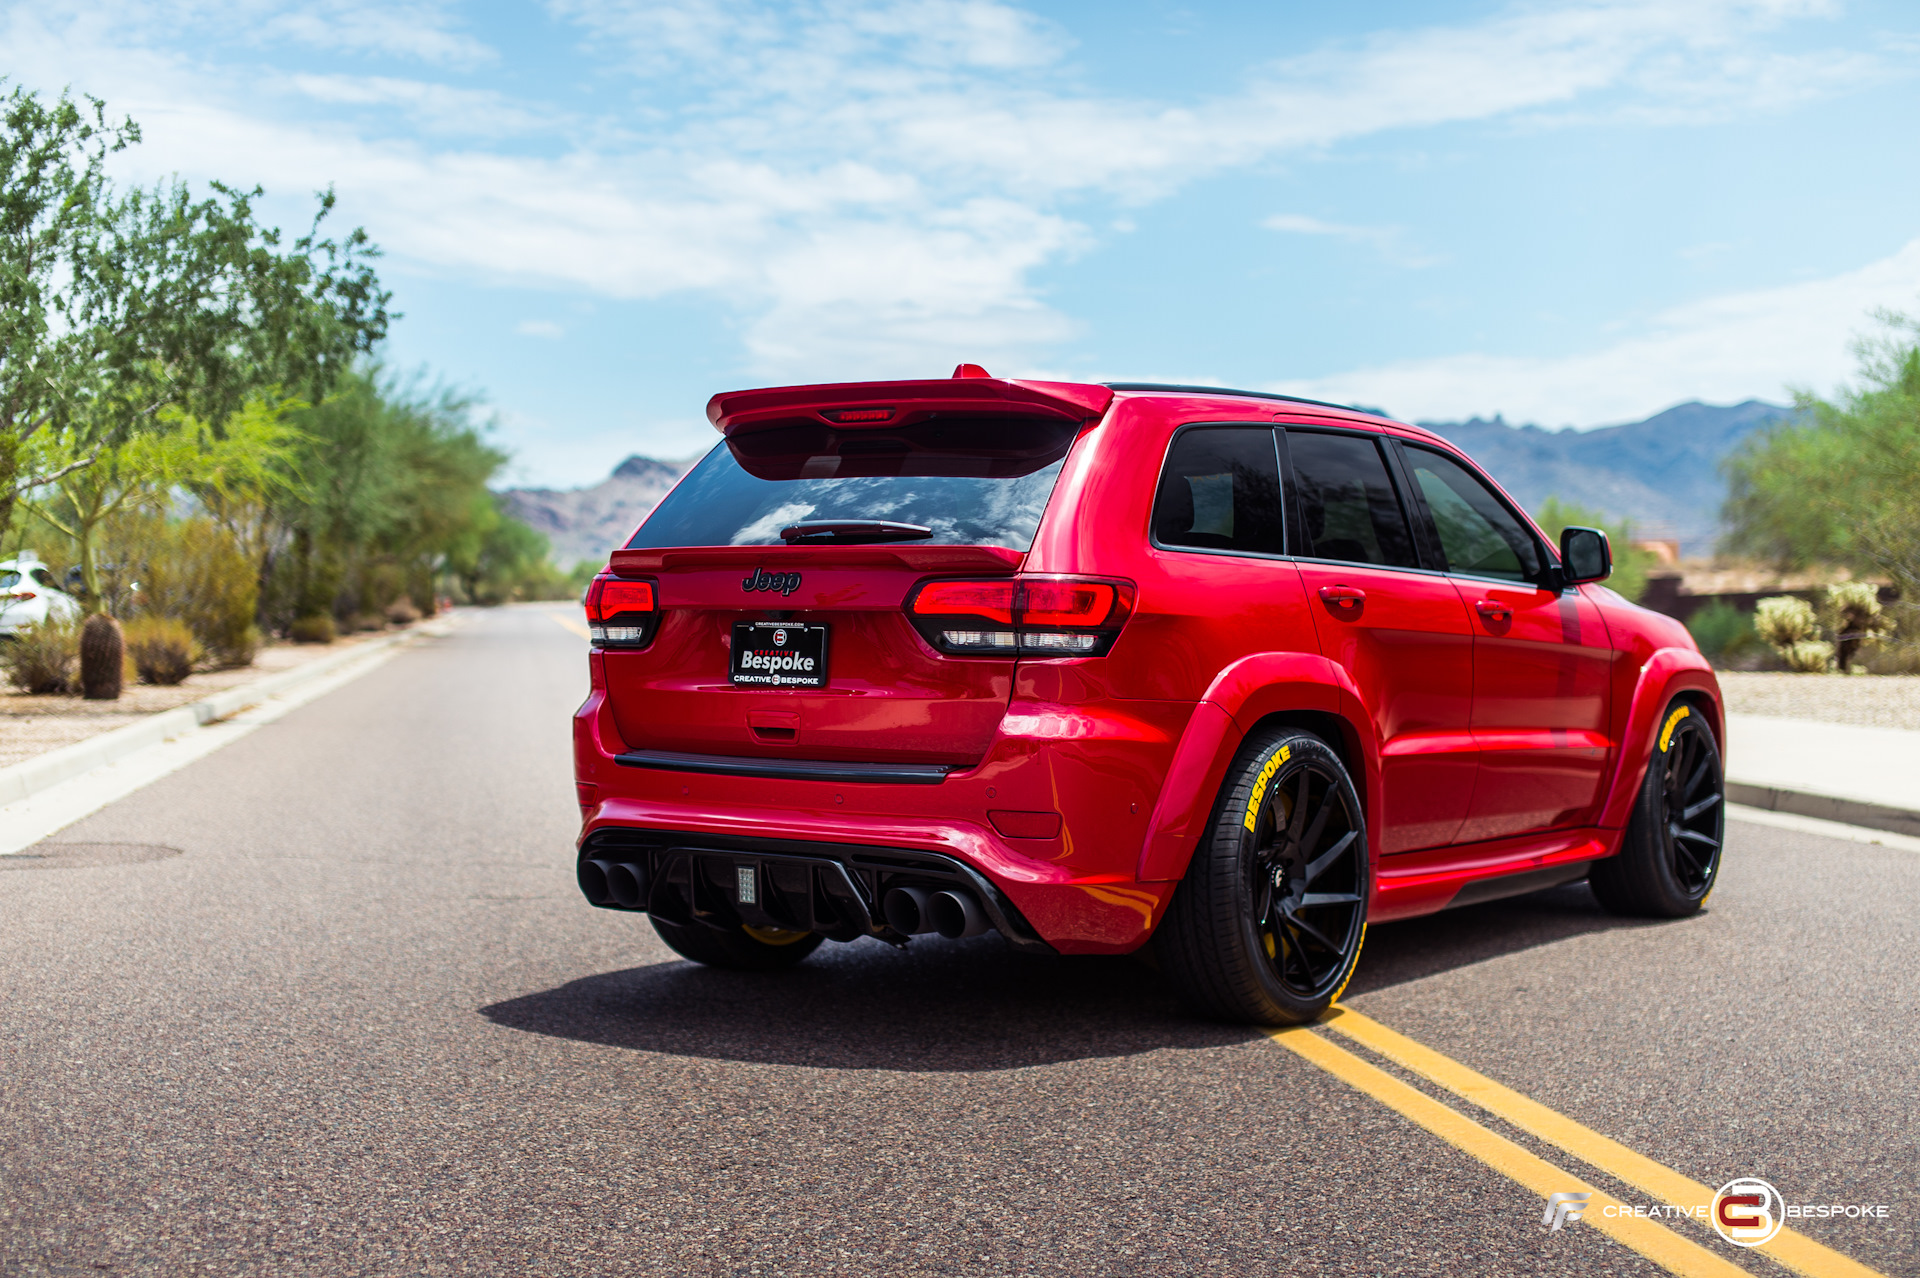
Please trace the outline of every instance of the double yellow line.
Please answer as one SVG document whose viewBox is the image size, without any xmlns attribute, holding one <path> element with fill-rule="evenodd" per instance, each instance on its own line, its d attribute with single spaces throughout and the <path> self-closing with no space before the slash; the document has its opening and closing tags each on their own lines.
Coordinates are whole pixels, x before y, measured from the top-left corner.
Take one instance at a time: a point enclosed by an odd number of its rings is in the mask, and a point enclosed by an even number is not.
<svg viewBox="0 0 1920 1278">
<path fill-rule="evenodd" d="M 1605 1212 L 1620 1201 L 1304 1026 L 1268 1031 L 1273 1040 L 1540 1196 L 1567 1191 L 1591 1192 L 1582 1220 L 1677 1275 L 1750 1278 L 1750 1273 L 1653 1219 Z M 1711 1205 L 1714 1191 L 1352 1010 L 1336 1006 L 1320 1024 L 1544 1142 L 1663 1203 L 1691 1210 Z M 1810 1278 L 1885 1278 L 1877 1272 L 1794 1231 L 1783 1229 L 1758 1251 Z"/>
</svg>

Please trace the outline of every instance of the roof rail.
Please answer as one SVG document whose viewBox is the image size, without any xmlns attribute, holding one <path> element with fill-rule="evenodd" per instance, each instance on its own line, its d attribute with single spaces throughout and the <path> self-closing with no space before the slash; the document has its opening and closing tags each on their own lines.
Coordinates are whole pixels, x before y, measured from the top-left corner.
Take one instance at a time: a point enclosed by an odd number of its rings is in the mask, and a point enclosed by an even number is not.
<svg viewBox="0 0 1920 1278">
<path fill-rule="evenodd" d="M 1298 403 L 1349 411 L 1369 416 L 1386 416 L 1355 406 L 1272 392 L 1245 390 L 1216 386 L 1135 382 L 1107 382 L 1102 384 L 1117 392 L 1170 392 L 1221 395 Z"/>
</svg>

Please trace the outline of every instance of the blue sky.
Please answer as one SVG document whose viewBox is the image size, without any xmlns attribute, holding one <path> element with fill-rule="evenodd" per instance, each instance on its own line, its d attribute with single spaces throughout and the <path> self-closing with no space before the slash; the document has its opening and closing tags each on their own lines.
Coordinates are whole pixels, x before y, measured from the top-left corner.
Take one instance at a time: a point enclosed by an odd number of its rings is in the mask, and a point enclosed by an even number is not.
<svg viewBox="0 0 1920 1278">
<path fill-rule="evenodd" d="M 1920 165 L 1914 164 L 1920 15 L 1910 4 L 1776 1 L 1371 5 L 960 0 L 549 0 L 544 4 L 239 0 L 0 3 L 0 73 L 33 87 L 91 92 L 142 122 L 147 142 L 123 160 L 123 176 L 264 183 L 276 216 L 296 226 L 311 190 L 334 185 L 345 223 L 365 225 L 388 252 L 383 271 L 403 312 L 387 356 L 486 395 L 520 483 L 590 483 L 631 452 L 683 457 L 712 440 L 701 409 L 713 391 L 754 384 L 943 375 L 963 359 L 1005 376 L 1202 381 L 1304 392 L 1431 420 L 1480 414 L 1580 428 L 1638 418 L 1682 400 L 1784 399 L 1791 384 L 1833 389 L 1876 306 L 1920 311 Z"/>
</svg>

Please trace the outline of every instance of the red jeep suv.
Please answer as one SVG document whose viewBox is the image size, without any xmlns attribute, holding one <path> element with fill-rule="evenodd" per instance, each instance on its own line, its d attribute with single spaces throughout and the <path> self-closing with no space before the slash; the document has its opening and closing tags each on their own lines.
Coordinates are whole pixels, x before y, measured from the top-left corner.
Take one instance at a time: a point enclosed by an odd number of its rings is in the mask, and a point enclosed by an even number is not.
<svg viewBox="0 0 1920 1278">
<path fill-rule="evenodd" d="M 1204 1013 L 1270 1024 L 1309 1020 L 1335 999 L 1355 968 L 1366 926 L 1583 879 L 1610 910 L 1665 917 L 1700 909 L 1721 860 L 1723 722 L 1716 679 L 1682 627 L 1599 586 L 1612 567 L 1604 533 L 1569 527 L 1557 547 L 1469 459 L 1431 432 L 1360 411 L 1282 396 L 1202 387 L 1002 381 L 964 364 L 951 379 L 762 389 L 715 396 L 707 411 L 724 438 L 663 500 L 589 588 L 591 693 L 575 717 L 580 886 L 594 906 L 646 912 L 666 944 L 693 961 L 749 970 L 788 967 L 828 940 L 998 933 L 1014 946 L 1063 953 L 1128 953 L 1151 943 L 1162 971 Z"/>
</svg>

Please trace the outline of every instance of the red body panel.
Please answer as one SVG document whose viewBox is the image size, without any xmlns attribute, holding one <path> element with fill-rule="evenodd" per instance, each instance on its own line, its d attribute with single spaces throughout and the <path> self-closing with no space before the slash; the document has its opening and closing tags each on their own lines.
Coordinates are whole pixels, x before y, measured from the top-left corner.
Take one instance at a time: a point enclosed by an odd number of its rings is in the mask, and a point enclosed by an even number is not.
<svg viewBox="0 0 1920 1278">
<path fill-rule="evenodd" d="M 584 838 L 608 826 L 941 852 L 981 871 L 1060 952 L 1125 953 L 1148 939 L 1209 825 L 1222 782 L 1246 735 L 1277 715 L 1336 736 L 1366 807 L 1377 876 L 1372 917 L 1382 920 L 1444 909 L 1464 887 L 1497 877 L 1573 865 L 1615 852 L 1663 710 L 1674 695 L 1693 694 L 1724 743 L 1717 683 L 1681 627 L 1592 585 L 1561 593 L 1434 573 L 1156 548 L 1148 535 L 1154 494 L 1170 437 L 1180 425 L 1311 419 L 1402 435 L 1459 454 L 1428 432 L 1345 410 L 1289 407 L 1229 393 L 1157 392 L 974 379 L 759 390 L 715 397 L 708 414 L 724 432 L 875 405 L 910 413 L 1001 411 L 1084 420 L 1028 552 L 959 546 L 725 547 L 615 552 L 612 570 L 658 582 L 662 624 L 648 649 L 592 654 L 593 689 L 575 721 Z M 905 619 L 903 600 L 922 579 L 1068 573 L 1128 581 L 1135 587 L 1133 612 L 1105 657 L 960 657 L 936 653 Z M 725 653 L 730 624 L 776 606 L 741 594 L 744 574 L 799 570 L 804 584 L 777 607 L 833 626 L 828 689 L 766 691 L 730 686 Z M 632 748 L 744 757 L 937 763 L 958 768 L 936 786 L 741 778 L 620 766 L 614 757 Z M 1323 600 L 1322 588 L 1365 593 L 1357 607 Z"/>
</svg>

